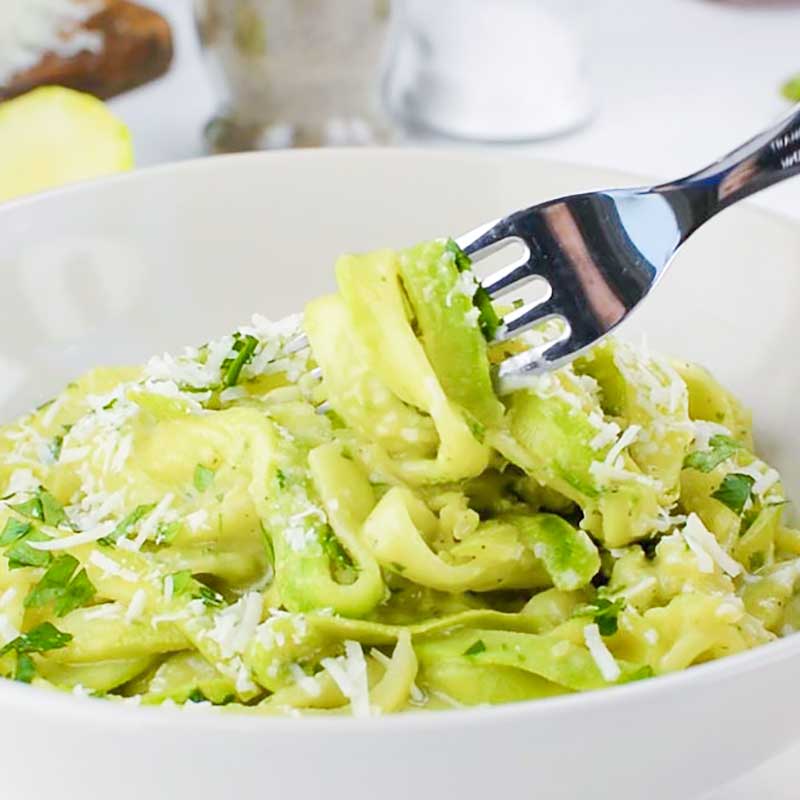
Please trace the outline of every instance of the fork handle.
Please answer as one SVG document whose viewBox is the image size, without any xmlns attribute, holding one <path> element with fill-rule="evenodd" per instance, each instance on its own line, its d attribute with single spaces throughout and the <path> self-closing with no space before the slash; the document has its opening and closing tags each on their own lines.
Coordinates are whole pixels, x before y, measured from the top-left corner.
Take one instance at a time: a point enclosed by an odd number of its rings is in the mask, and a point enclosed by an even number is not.
<svg viewBox="0 0 800 800">
<path fill-rule="evenodd" d="M 744 198 L 800 173 L 800 105 L 796 105 L 788 116 L 769 129 L 759 134 L 711 165 L 676 182 L 656 187 L 660 191 L 674 196 L 675 193 L 687 195 L 693 220 L 689 221 L 687 235 L 720 211 Z"/>
</svg>

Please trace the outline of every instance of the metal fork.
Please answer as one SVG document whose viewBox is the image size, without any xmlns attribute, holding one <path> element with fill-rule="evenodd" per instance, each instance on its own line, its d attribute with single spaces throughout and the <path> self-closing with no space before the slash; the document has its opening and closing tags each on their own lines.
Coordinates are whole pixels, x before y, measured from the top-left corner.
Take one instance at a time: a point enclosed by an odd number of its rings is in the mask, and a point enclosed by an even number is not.
<svg viewBox="0 0 800 800">
<path fill-rule="evenodd" d="M 652 187 L 593 192 L 563 197 L 522 210 L 467 233 L 455 240 L 475 263 L 514 240 L 524 247 L 523 257 L 481 282 L 493 299 L 535 279 L 546 281 L 546 295 L 508 314 L 496 338 L 504 341 L 549 318 L 562 319 L 561 336 L 503 361 L 497 374 L 501 385 L 519 376 L 556 368 L 570 361 L 611 332 L 637 307 L 665 272 L 683 243 L 702 225 L 725 208 L 769 186 L 800 173 L 800 105 L 788 117 L 713 164 L 682 179 Z"/>
<path fill-rule="evenodd" d="M 544 295 L 506 315 L 493 340 L 500 343 L 519 336 L 522 332 L 549 319 L 561 319 L 560 335 L 508 358 L 499 365 L 497 378 L 500 391 L 517 383 L 520 377 L 563 366 L 610 333 L 636 308 L 663 275 L 676 253 L 693 232 L 723 209 L 767 187 L 800 173 L 800 105 L 784 120 L 711 165 L 680 180 L 651 187 L 591 192 L 568 196 L 542 203 L 486 224 L 455 239 L 475 263 L 515 241 L 524 248 L 522 257 L 481 282 L 493 300 L 534 280 L 544 283 Z"/>
</svg>

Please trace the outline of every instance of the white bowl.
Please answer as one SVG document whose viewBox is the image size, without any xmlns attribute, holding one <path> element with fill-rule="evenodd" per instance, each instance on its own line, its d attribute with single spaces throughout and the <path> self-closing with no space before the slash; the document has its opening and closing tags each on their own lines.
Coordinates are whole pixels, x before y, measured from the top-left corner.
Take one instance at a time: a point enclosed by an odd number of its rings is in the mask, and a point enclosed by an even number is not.
<svg viewBox="0 0 800 800">
<path fill-rule="evenodd" d="M 196 800 L 261 796 L 398 800 L 412 795 L 464 800 L 513 797 L 684 800 L 733 778 L 789 746 L 800 733 L 800 636 L 679 674 L 600 692 L 501 707 L 363 720 L 325 718 L 277 720 L 227 714 L 120 707 L 0 681 L 0 795 L 17 800 L 52 797 L 129 800 L 190 797 Z M 341 251 L 402 244 L 464 230 L 515 208 L 564 192 L 629 183 L 625 176 L 597 169 L 468 153 L 393 151 L 334 151 L 227 157 L 151 170 L 14 203 L 0 209 L 0 275 L 4 294 L 0 316 L 0 419 L 5 420 L 48 397 L 83 368 L 100 363 L 122 363 L 224 332 L 257 311 L 278 317 L 332 286 L 332 262 Z M 776 217 L 747 207 L 732 209 L 699 233 L 624 334 L 647 332 L 652 347 L 705 362 L 753 408 L 761 450 L 783 471 L 790 494 L 800 498 L 800 417 L 796 412 L 800 372 L 794 349 L 800 280 L 800 229 Z"/>
</svg>

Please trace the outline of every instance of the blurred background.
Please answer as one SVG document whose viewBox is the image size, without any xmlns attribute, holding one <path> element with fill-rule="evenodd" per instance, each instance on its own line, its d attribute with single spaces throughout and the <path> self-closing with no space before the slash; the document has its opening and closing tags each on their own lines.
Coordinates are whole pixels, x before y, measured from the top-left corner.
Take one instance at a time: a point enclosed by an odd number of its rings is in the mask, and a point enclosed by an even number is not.
<svg viewBox="0 0 800 800">
<path fill-rule="evenodd" d="M 754 134 L 800 99 L 799 2 L 768 0 L 399 0 L 149 0 L 140 4 L 117 0 L 0 0 L 0 97 L 10 98 L 43 84 L 61 83 L 108 99 L 110 109 L 130 130 L 137 167 L 221 152 L 289 147 L 382 145 L 387 146 L 486 147 L 511 153 L 586 162 L 668 179 L 695 169 Z M 760 196 L 757 201 L 787 213 L 800 213 L 800 185 L 790 182 Z"/>
</svg>

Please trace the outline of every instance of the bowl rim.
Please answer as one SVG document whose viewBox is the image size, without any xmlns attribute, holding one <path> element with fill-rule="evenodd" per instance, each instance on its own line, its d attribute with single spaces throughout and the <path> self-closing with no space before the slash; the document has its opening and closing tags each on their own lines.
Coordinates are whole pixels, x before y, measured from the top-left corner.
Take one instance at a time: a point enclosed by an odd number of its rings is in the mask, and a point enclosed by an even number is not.
<svg viewBox="0 0 800 800">
<path fill-rule="evenodd" d="M 769 665 L 778 665 L 791 658 L 800 661 L 800 635 L 793 634 L 746 651 L 687 668 L 682 671 L 632 683 L 583 692 L 505 704 L 468 707 L 432 712 L 419 711 L 362 718 L 341 716 L 296 718 L 237 711 L 226 712 L 192 704 L 181 707 L 145 706 L 76 696 L 70 693 L 0 679 L 0 710 L 53 715 L 105 725 L 168 728 L 184 734 L 249 733 L 255 730 L 300 736 L 386 734 L 439 730 L 456 722 L 461 727 L 504 725 L 515 720 L 600 712 L 611 704 L 617 706 L 634 704 L 687 688 L 696 689 L 729 681 Z M 657 182 L 620 169 L 508 151 L 498 152 L 483 146 L 468 150 L 453 146 L 440 147 L 364 148 L 334 148 L 227 154 L 156 165 L 79 182 L 0 203 L 0 226 L 15 212 L 63 198 L 106 190 L 121 185 L 206 171 L 278 161 L 310 161 L 360 159 L 409 161 L 428 160 L 489 164 L 513 161 L 579 170 L 616 177 L 623 185 L 651 185 Z M 790 215 L 744 202 L 747 213 L 776 222 L 800 234 L 800 223 Z M 199 716 L 207 721 L 200 726 L 196 722 Z"/>
</svg>

